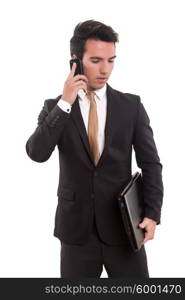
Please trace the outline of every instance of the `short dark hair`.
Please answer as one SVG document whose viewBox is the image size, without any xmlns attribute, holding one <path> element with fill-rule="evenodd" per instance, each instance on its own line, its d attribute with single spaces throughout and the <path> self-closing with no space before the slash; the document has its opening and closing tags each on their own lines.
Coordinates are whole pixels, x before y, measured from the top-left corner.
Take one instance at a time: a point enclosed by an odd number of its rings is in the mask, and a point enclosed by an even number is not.
<svg viewBox="0 0 185 300">
<path fill-rule="evenodd" d="M 99 40 L 108 42 L 112 42 L 115 43 L 119 41 L 118 39 L 118 35 L 111 27 L 104 24 L 100 22 L 93 20 L 87 20 L 87 21 L 79 23 L 77 25 L 74 30 L 73 36 L 70 40 L 70 50 L 71 56 L 74 54 L 82 60 L 85 49 L 85 42 L 89 39 Z"/>
</svg>

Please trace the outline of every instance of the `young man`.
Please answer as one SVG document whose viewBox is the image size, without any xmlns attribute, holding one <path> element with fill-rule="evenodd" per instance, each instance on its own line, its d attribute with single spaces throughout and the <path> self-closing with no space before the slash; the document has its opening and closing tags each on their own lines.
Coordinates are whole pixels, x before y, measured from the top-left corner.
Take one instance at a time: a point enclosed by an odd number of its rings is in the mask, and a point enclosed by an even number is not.
<svg viewBox="0 0 185 300">
<path fill-rule="evenodd" d="M 139 226 L 146 230 L 145 238 L 143 243 L 153 238 L 156 226 L 160 221 L 160 216 L 163 194 L 163 188 L 161 172 L 162 168 L 153 137 L 149 119 L 139 96 L 118 91 L 110 87 L 107 83 L 113 69 L 116 55 L 115 43 L 118 42 L 118 36 L 111 27 L 93 20 L 77 24 L 70 42 L 71 58 L 81 58 L 85 75 L 74 75 L 76 67 L 74 63 L 65 83 L 62 94 L 55 99 L 46 100 L 38 119 L 38 126 L 27 142 L 26 151 L 30 158 L 38 162 L 44 162 L 49 158 L 56 145 L 59 149 L 60 171 L 58 190 L 58 204 L 56 212 L 54 235 L 61 240 L 61 277 L 100 277 L 104 266 L 109 277 L 149 277 L 147 261 L 144 245 L 137 254 L 132 251 L 123 225 L 116 197 L 122 188 L 129 182 L 132 173 L 131 168 L 132 146 L 135 151 L 138 167 L 142 169 L 143 183 L 143 191 L 145 207 L 145 216 Z"/>
</svg>

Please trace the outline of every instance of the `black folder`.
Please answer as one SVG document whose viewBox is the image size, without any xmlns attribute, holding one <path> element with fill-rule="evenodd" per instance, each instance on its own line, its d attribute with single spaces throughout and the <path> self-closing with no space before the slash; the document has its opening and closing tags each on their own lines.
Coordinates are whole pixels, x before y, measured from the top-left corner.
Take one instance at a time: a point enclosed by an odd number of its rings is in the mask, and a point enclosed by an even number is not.
<svg viewBox="0 0 185 300">
<path fill-rule="evenodd" d="M 118 196 L 118 202 L 123 222 L 125 229 L 129 239 L 131 245 L 134 251 L 139 251 L 142 246 L 142 242 L 144 238 L 145 234 L 145 230 L 138 227 L 139 223 L 143 220 L 144 214 L 144 205 L 142 193 L 142 177 L 141 173 L 137 172 L 136 172 L 132 177 L 130 181 L 124 189 L 122 190 Z"/>
</svg>

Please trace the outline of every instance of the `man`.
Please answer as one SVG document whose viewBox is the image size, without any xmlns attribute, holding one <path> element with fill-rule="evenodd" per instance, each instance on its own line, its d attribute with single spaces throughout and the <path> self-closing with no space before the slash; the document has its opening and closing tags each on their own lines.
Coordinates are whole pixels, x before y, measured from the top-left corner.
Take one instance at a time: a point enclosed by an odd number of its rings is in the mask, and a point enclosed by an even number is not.
<svg viewBox="0 0 185 300">
<path fill-rule="evenodd" d="M 61 277 L 100 277 L 104 266 L 109 277 L 149 277 L 147 261 L 144 245 L 138 253 L 132 252 L 122 221 L 116 197 L 120 191 L 129 181 L 132 175 L 131 168 L 132 146 L 135 151 L 138 167 L 142 169 L 143 183 L 143 191 L 145 207 L 145 216 L 139 226 L 146 230 L 145 237 L 143 243 L 153 238 L 156 226 L 160 221 L 160 213 L 162 204 L 163 188 L 161 172 L 162 168 L 153 137 L 153 133 L 149 123 L 150 122 L 139 96 L 118 91 L 110 87 L 107 83 L 113 69 L 116 49 L 115 44 L 118 40 L 118 36 L 111 27 L 93 20 L 77 24 L 70 42 L 71 58 L 81 58 L 84 70 L 84 75 L 75 75 L 76 64 L 74 63 L 65 83 L 62 94 L 55 99 L 46 100 L 38 119 L 38 126 L 27 142 L 26 150 L 30 158 L 38 162 L 43 162 L 49 159 L 56 145 L 59 149 L 60 171 L 58 190 L 58 204 L 56 212 L 54 235 L 61 240 Z"/>
</svg>

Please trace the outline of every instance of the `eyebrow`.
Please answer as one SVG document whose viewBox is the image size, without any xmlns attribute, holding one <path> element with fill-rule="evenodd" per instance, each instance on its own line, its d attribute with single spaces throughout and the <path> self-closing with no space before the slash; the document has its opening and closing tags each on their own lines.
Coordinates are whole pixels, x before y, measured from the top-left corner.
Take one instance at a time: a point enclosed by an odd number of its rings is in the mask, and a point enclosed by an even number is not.
<svg viewBox="0 0 185 300">
<path fill-rule="evenodd" d="M 89 58 L 92 59 L 97 59 L 102 60 L 102 58 L 97 56 L 93 56 Z M 113 59 L 117 57 L 115 56 L 111 57 L 107 59 Z"/>
</svg>

